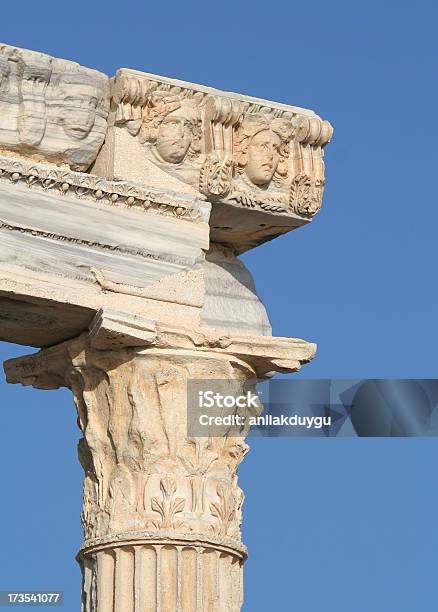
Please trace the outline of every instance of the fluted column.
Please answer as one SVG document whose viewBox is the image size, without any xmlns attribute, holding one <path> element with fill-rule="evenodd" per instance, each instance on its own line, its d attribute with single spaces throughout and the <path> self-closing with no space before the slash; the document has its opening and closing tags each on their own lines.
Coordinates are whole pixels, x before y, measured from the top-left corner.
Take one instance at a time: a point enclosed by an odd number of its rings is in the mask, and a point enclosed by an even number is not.
<svg viewBox="0 0 438 612">
<path fill-rule="evenodd" d="M 243 599 L 242 586 L 242 568 L 243 554 L 216 544 L 164 540 L 134 541 L 130 543 L 112 543 L 83 552 L 81 559 L 83 574 L 83 611 L 126 612 L 167 612 L 240 611 Z"/>
</svg>

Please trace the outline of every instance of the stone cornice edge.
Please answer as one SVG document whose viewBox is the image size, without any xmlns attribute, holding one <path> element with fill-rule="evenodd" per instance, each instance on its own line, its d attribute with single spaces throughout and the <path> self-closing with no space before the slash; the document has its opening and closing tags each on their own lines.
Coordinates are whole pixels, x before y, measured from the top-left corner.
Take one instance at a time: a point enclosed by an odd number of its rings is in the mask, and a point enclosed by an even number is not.
<svg viewBox="0 0 438 612">
<path fill-rule="evenodd" d="M 91 174 L 73 171 L 69 169 L 7 156 L 0 156 L 0 184 L 15 184 L 25 185 L 30 188 L 97 202 L 106 205 L 169 216 L 187 221 L 208 223 L 210 204 L 199 199 L 169 191 L 162 191 L 152 188 L 148 189 L 126 181 L 110 181 Z"/>
</svg>

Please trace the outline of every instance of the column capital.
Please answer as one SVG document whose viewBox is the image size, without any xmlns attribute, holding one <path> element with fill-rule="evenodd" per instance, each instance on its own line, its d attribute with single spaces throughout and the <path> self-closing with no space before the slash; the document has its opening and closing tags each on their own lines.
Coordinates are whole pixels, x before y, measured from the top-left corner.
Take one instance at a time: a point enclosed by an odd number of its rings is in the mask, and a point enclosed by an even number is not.
<svg viewBox="0 0 438 612">
<path fill-rule="evenodd" d="M 134 354 L 148 356 L 183 352 L 187 354 L 194 352 L 200 357 L 212 355 L 216 358 L 237 359 L 245 363 L 255 378 L 269 377 L 276 372 L 286 373 L 298 371 L 302 365 L 310 361 L 316 353 L 316 344 L 299 339 L 267 336 L 235 336 L 203 327 L 192 329 L 164 324 L 138 315 L 132 315 L 108 308 L 99 310 L 89 327 L 89 331 L 76 339 L 43 349 L 32 355 L 7 360 L 4 364 L 7 381 L 11 383 L 19 383 L 45 389 L 53 389 L 62 386 L 69 386 L 66 376 L 66 366 L 70 359 L 75 366 L 81 364 L 80 357 L 84 352 L 97 351 L 108 354 L 125 349 L 132 349 Z"/>
<path fill-rule="evenodd" d="M 238 484 L 237 469 L 249 449 L 243 437 L 192 437 L 188 431 L 188 381 L 204 379 L 230 383 L 238 393 L 257 377 L 275 369 L 294 370 L 313 356 L 314 346 L 299 340 L 251 337 L 234 337 L 202 328 L 191 330 L 164 325 L 139 317 L 131 318 L 112 311 L 100 311 L 91 324 L 89 333 L 26 357 L 9 360 L 5 365 L 8 381 L 48 389 L 66 386 L 72 390 L 83 437 L 78 444 L 79 458 L 85 472 L 82 520 L 85 539 L 78 555 L 84 578 L 83 590 L 84 612 L 134 611 L 135 600 L 143 602 L 146 610 L 182 610 L 189 612 L 238 612 L 242 601 L 242 566 L 247 554 L 240 533 L 244 495 Z"/>
</svg>

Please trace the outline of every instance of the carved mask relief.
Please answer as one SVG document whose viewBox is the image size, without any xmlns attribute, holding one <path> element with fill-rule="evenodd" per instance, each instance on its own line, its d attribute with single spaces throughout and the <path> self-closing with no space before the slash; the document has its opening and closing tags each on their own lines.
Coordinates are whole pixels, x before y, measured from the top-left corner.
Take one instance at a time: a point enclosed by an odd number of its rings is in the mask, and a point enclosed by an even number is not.
<svg viewBox="0 0 438 612">
<path fill-rule="evenodd" d="M 235 140 L 235 153 L 238 165 L 238 173 L 243 171 L 249 181 L 259 187 L 267 187 L 276 174 L 277 184 L 287 175 L 287 165 L 289 153 L 288 145 L 293 132 L 293 127 L 290 121 L 275 120 L 271 121 L 264 115 L 246 115 L 237 129 Z"/>
<path fill-rule="evenodd" d="M 94 87 L 79 83 L 71 83 L 70 86 L 64 84 L 59 88 L 60 98 L 62 101 L 62 110 L 60 115 L 60 119 L 64 130 L 67 135 L 75 139 L 80 140 L 88 136 L 95 122 L 97 105 L 102 96 L 102 92 Z"/>
<path fill-rule="evenodd" d="M 261 186 L 270 182 L 277 168 L 279 161 L 279 150 L 281 142 L 279 136 L 269 130 L 263 130 L 253 136 L 248 147 L 247 158 L 248 156 L 245 172 L 248 178 L 255 184 Z"/>
<path fill-rule="evenodd" d="M 0 120 L 0 148 L 20 151 L 24 147 L 26 154 L 36 160 L 67 164 L 74 170 L 86 170 L 94 160 L 105 138 L 109 108 L 109 80 L 107 76 L 94 70 L 82 67 L 74 62 L 53 58 L 47 55 L 3 45 L 0 49 L 0 116 L 6 117 L 4 121 Z"/>
<path fill-rule="evenodd" d="M 164 161 L 171 163 L 178 163 L 182 162 L 186 155 L 190 146 L 192 140 L 191 127 L 191 122 L 184 117 L 175 112 L 169 114 L 163 121 L 159 129 L 156 144 L 156 151 Z"/>
<path fill-rule="evenodd" d="M 64 141 L 70 160 L 73 165 L 83 162 L 90 164 L 94 160 L 95 154 L 102 144 L 104 140 L 106 132 L 109 107 L 109 87 L 107 78 L 93 70 L 84 68 L 72 63 L 68 66 L 58 60 L 54 60 L 54 73 L 48 89 L 47 98 L 49 120 L 51 131 L 46 145 L 55 148 L 57 142 Z"/>
<path fill-rule="evenodd" d="M 164 164 L 180 164 L 185 161 L 194 162 L 200 151 L 200 114 L 195 101 L 182 99 L 177 95 L 170 93 L 158 92 L 151 95 L 144 110 L 139 135 L 140 140 L 158 161 Z"/>
</svg>

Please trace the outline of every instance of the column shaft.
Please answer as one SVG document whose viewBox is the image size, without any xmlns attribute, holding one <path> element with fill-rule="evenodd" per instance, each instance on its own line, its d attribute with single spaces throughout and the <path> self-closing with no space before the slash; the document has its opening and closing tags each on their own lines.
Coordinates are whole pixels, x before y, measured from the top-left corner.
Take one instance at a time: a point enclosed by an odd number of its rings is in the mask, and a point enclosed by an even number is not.
<svg viewBox="0 0 438 612">
<path fill-rule="evenodd" d="M 161 543 L 114 547 L 89 553 L 81 558 L 83 573 L 83 612 L 239 612 L 242 604 L 242 558 L 229 552 L 223 552 L 212 546 L 183 544 Z"/>
</svg>

